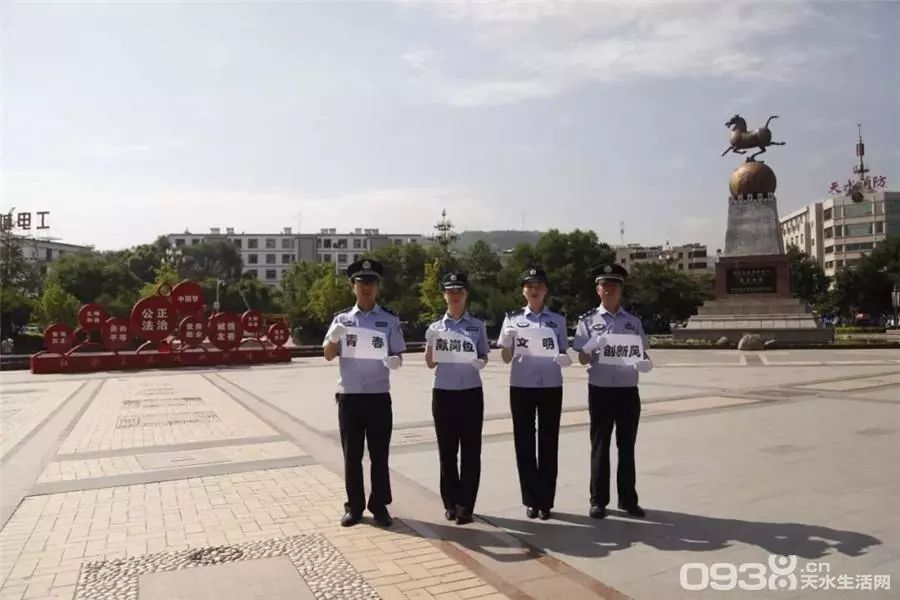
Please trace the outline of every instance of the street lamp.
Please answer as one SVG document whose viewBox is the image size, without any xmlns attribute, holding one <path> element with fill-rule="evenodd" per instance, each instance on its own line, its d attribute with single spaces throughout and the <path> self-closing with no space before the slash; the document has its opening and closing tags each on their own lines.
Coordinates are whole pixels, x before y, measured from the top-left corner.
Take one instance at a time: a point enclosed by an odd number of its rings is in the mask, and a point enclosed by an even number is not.
<svg viewBox="0 0 900 600">
<path fill-rule="evenodd" d="M 220 309 L 220 290 L 221 286 L 225 284 L 225 280 L 218 279 L 216 282 L 216 298 L 214 302 L 213 308 L 217 314 Z"/>
<path fill-rule="evenodd" d="M 898 309 L 900 309 L 900 289 L 896 283 L 892 291 L 892 304 L 894 311 L 894 316 L 893 325 L 895 328 L 900 327 L 900 323 L 898 323 Z"/>
</svg>

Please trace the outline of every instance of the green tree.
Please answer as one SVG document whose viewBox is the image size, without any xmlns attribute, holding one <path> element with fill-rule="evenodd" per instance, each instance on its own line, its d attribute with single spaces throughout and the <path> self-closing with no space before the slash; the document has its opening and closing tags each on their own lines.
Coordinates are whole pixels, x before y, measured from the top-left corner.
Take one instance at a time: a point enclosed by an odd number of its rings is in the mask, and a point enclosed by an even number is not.
<svg viewBox="0 0 900 600">
<path fill-rule="evenodd" d="M 240 254 L 233 243 L 227 241 L 217 240 L 183 247 L 178 270 L 182 278 L 197 281 L 207 278 L 220 279 L 229 282 L 236 282 L 241 276 L 243 266 Z"/>
<path fill-rule="evenodd" d="M 323 329 L 330 323 L 335 313 L 340 309 L 344 308 L 353 303 L 354 299 L 348 280 L 342 275 L 329 272 L 315 281 L 310 291 L 308 309 L 314 326 Z"/>
<path fill-rule="evenodd" d="M 77 325 L 77 313 L 82 304 L 78 299 L 68 292 L 56 281 L 51 280 L 46 285 L 40 299 L 39 310 L 41 324 L 45 327 L 55 323 L 63 323 L 73 326 Z"/>
<path fill-rule="evenodd" d="M 163 262 L 156 268 L 154 280 L 142 286 L 139 294 L 140 298 L 144 298 L 157 295 L 159 286 L 165 283 L 171 288 L 181 281 L 181 277 L 175 267 L 171 264 L 167 262 Z M 209 297 L 206 297 L 207 303 L 211 302 Z"/>
<path fill-rule="evenodd" d="M 159 236 L 157 240 L 150 244 L 144 244 L 133 247 L 124 252 L 124 258 L 128 267 L 137 278 L 144 282 L 149 283 L 154 281 L 156 277 L 156 272 L 165 257 L 165 251 L 172 247 L 169 241 L 165 236 Z"/>
<path fill-rule="evenodd" d="M 332 271 L 331 264 L 311 261 L 299 261 L 291 266 L 284 274 L 282 282 L 283 302 L 292 327 L 310 328 L 314 322 L 309 312 L 310 292 L 315 282 Z"/>
<path fill-rule="evenodd" d="M 863 257 L 854 267 L 842 269 L 836 273 L 831 299 L 837 312 L 846 318 L 851 319 L 858 313 L 868 314 L 872 319 L 878 319 L 883 315 L 891 314 L 893 309 L 891 305 L 891 291 L 895 285 L 900 285 L 900 235 L 891 235 L 876 246 L 870 254 Z"/>
<path fill-rule="evenodd" d="M 118 311 L 122 309 L 128 310 L 138 296 L 142 283 L 130 270 L 118 253 L 106 252 L 85 251 L 59 257 L 50 265 L 47 282 L 56 282 L 66 291 L 83 303 L 99 302 L 106 305 L 111 314 L 122 316 Z"/>
<path fill-rule="evenodd" d="M 419 323 L 425 325 L 435 321 L 440 315 L 444 314 L 446 306 L 440 286 L 442 275 L 441 264 L 439 258 L 432 258 L 424 267 L 425 272 L 423 281 L 421 285 L 420 296 L 422 310 L 419 315 Z"/>
<path fill-rule="evenodd" d="M 818 309 L 827 298 L 829 287 L 831 282 L 820 265 L 805 253 L 792 245 L 786 253 L 790 261 L 791 291 L 794 296 L 799 298 L 811 306 Z"/>
<path fill-rule="evenodd" d="M 691 277 L 664 264 L 652 263 L 635 265 L 631 270 L 625 286 L 625 294 L 623 303 L 632 312 L 640 317 L 648 333 L 670 332 L 671 323 L 685 321 L 696 312 L 696 308 L 706 300 L 712 298 L 712 289 L 704 286 L 700 280 Z"/>
<path fill-rule="evenodd" d="M 0 333 L 4 336 L 17 333 L 24 326 L 28 324 L 34 310 L 40 286 L 40 275 L 34 264 L 25 259 L 18 239 L 7 232 L 0 240 L 0 286 Z"/>
</svg>

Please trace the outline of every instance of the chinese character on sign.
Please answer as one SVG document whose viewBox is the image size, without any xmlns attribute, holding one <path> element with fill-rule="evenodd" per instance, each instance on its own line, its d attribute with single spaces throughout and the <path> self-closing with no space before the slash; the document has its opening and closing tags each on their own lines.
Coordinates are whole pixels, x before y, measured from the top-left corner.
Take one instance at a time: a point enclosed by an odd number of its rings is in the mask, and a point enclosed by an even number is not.
<svg viewBox="0 0 900 600">
<path fill-rule="evenodd" d="M 6 232 L 12 230 L 12 214 L 2 214 L 0 217 L 0 231 Z"/>
<path fill-rule="evenodd" d="M 442 338 L 438 338 L 436 341 L 435 346 L 436 346 L 436 350 L 443 351 L 447 351 L 448 349 L 448 345 L 447 340 Z"/>
<path fill-rule="evenodd" d="M 345 341 L 346 339 L 346 345 L 349 347 L 356 347 L 357 345 L 358 336 L 355 334 L 351 334 L 347 333 L 346 336 Z"/>
<path fill-rule="evenodd" d="M 234 322 L 230 321 L 227 324 L 227 329 L 230 331 L 234 331 L 236 330 L 236 326 Z"/>
<path fill-rule="evenodd" d="M 639 357 L 640 355 L 640 350 L 639 346 L 635 345 L 631 345 L 629 351 L 629 357 Z"/>
<path fill-rule="evenodd" d="M 471 353 L 475 351 L 475 348 L 473 343 L 469 341 L 465 341 L 464 343 L 463 341 L 463 351 L 467 353 Z"/>
<path fill-rule="evenodd" d="M 154 328 L 153 321 L 151 320 L 142 320 L 142 324 L 141 327 L 142 331 L 152 331 Z"/>
<path fill-rule="evenodd" d="M 31 213 L 28 212 L 24 213 L 17 213 L 17 226 L 22 229 L 29 230 L 31 227 Z"/>
<path fill-rule="evenodd" d="M 603 355 L 606 357 L 615 357 L 615 347 L 613 346 L 605 346 L 604 349 Z"/>
<path fill-rule="evenodd" d="M 873 184 L 875 188 L 882 188 L 886 187 L 886 177 L 884 176 L 876 176 L 873 180 Z"/>
<path fill-rule="evenodd" d="M 831 194 L 835 195 L 840 193 L 840 186 L 838 182 L 836 181 L 832 181 L 829 186 L 828 193 Z"/>
<path fill-rule="evenodd" d="M 874 589 L 876 590 L 881 589 L 890 590 L 891 586 L 891 579 L 890 575 L 874 575 Z"/>
<path fill-rule="evenodd" d="M 227 340 L 230 341 L 234 341 L 235 339 L 235 333 L 233 332 L 228 332 L 227 335 Z"/>
<path fill-rule="evenodd" d="M 525 338 L 521 338 L 517 337 L 516 340 L 516 346 L 519 348 L 528 348 L 528 344 L 529 340 Z"/>
<path fill-rule="evenodd" d="M 373 336 L 372 339 L 372 346 L 377 349 L 383 348 L 384 344 L 384 339 L 381 337 L 377 336 Z"/>
<path fill-rule="evenodd" d="M 548 350 L 553 349 L 555 348 L 554 339 L 555 338 L 550 337 L 546 337 L 542 339 L 542 344 L 543 348 Z"/>
<path fill-rule="evenodd" d="M 166 319 L 167 317 L 167 309 L 163 308 L 158 308 L 157 311 L 157 318 L 160 319 Z"/>
<path fill-rule="evenodd" d="M 461 341 L 458 339 L 453 339 L 449 341 L 449 351 L 454 352 L 459 352 L 461 349 Z"/>
<path fill-rule="evenodd" d="M 143 320 L 148 320 L 153 319 L 153 311 L 150 309 L 144 309 L 141 314 Z"/>
</svg>

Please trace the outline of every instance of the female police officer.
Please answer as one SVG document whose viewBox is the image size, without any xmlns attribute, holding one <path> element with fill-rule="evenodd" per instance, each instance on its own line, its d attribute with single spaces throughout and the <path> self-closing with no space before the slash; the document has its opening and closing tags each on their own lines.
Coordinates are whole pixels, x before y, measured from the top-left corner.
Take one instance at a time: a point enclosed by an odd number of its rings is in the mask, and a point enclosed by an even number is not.
<svg viewBox="0 0 900 600">
<path fill-rule="evenodd" d="M 480 479 L 481 459 L 481 438 L 484 408 L 482 384 L 479 371 L 486 365 L 489 351 L 484 322 L 467 314 L 468 285 L 466 274 L 455 272 L 444 275 L 442 282 L 447 309 L 445 315 L 430 325 L 426 333 L 427 342 L 425 360 L 429 368 L 436 369 L 433 388 L 432 409 L 439 450 L 440 466 L 440 490 L 446 518 L 460 524 L 471 523 Z M 461 458 L 457 464 L 457 450 Z"/>
<path fill-rule="evenodd" d="M 347 269 L 356 301 L 355 306 L 336 313 L 323 343 L 325 359 L 329 361 L 340 355 L 340 378 L 337 395 L 339 427 L 344 460 L 344 470 L 347 499 L 341 525 L 346 527 L 356 525 L 361 519 L 364 508 L 368 507 L 378 525 L 389 527 L 393 521 L 387 509 L 392 500 L 388 465 L 389 447 L 392 430 L 392 410 L 389 389 L 389 369 L 399 368 L 402 363 L 401 353 L 406 349 L 398 317 L 376 303 L 383 267 L 377 261 L 364 259 L 353 263 Z M 367 339 L 373 347 L 383 348 L 384 359 L 344 356 L 356 350 L 361 335 L 358 330 L 373 330 Z M 366 504 L 362 463 L 364 446 L 367 441 L 371 465 L 371 493 Z"/>
<path fill-rule="evenodd" d="M 527 303 L 525 307 L 508 313 L 503 323 L 498 344 L 502 349 L 502 357 L 505 363 L 512 362 L 510 381 L 510 405 L 513 423 L 516 458 L 522 498 L 528 518 L 549 519 L 555 498 L 559 428 L 562 402 L 562 381 L 561 366 L 569 366 L 572 361 L 566 353 L 568 345 L 566 322 L 562 316 L 546 308 L 544 302 L 548 289 L 548 281 L 544 269 L 533 267 L 524 272 L 521 279 L 523 295 Z M 527 346 L 541 342 L 548 351 L 539 356 L 533 355 Z M 535 419 L 537 417 L 537 450 L 535 442 Z M 550 349 L 555 350 L 554 356 L 547 356 Z"/>
</svg>

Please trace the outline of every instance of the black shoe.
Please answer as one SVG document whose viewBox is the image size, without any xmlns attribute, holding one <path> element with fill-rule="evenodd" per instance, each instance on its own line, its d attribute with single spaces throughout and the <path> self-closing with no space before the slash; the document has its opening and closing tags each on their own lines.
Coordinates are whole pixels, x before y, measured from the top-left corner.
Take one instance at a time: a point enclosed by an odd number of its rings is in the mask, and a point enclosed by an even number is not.
<svg viewBox="0 0 900 600">
<path fill-rule="evenodd" d="M 594 519 L 602 519 L 606 517 L 606 511 L 605 507 L 598 506 L 592 505 L 589 512 L 589 516 Z"/>
<path fill-rule="evenodd" d="M 340 522 L 341 526 L 346 527 L 350 527 L 355 525 L 359 523 L 362 519 L 362 515 L 347 511 L 343 516 Z"/>
<path fill-rule="evenodd" d="M 551 511 L 548 509 L 542 509 L 538 511 L 538 515 L 541 520 L 547 520 L 551 518 Z"/>
<path fill-rule="evenodd" d="M 457 525 L 462 525 L 469 524 L 473 522 L 473 511 L 469 509 L 459 506 L 457 506 L 456 511 L 456 521 Z"/>
<path fill-rule="evenodd" d="M 384 527 L 390 527 L 393 523 L 393 519 L 389 513 L 386 508 L 376 511 L 372 511 L 374 520 L 379 526 Z"/>
<path fill-rule="evenodd" d="M 444 515 L 446 520 L 451 521 L 452 521 L 456 520 L 457 516 L 455 510 L 451 509 L 446 509 Z"/>
<path fill-rule="evenodd" d="M 538 514 L 538 509 L 531 507 L 527 507 L 526 510 L 526 514 L 527 518 L 532 519 L 533 519 L 537 518 Z"/>
<path fill-rule="evenodd" d="M 630 506 L 626 506 L 619 502 L 618 507 L 623 510 L 628 514 L 633 517 L 642 518 L 646 516 L 646 512 L 637 504 Z"/>
</svg>

